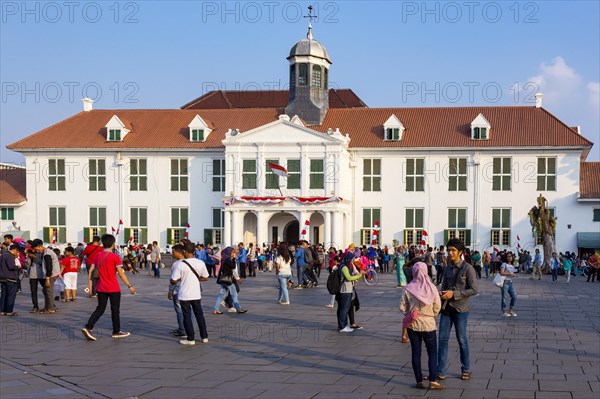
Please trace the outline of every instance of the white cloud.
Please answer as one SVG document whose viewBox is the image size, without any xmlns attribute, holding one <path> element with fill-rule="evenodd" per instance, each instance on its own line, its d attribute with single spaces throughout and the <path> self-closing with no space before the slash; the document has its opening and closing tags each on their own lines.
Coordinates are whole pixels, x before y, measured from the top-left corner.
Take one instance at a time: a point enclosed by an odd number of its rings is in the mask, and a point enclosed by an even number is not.
<svg viewBox="0 0 600 399">
<path fill-rule="evenodd" d="M 600 108 L 600 82 L 589 82 L 586 87 L 589 95 L 589 101 L 592 108 L 591 109 L 596 111 L 597 113 Z"/>
<path fill-rule="evenodd" d="M 569 104 L 574 100 L 576 100 L 582 89 L 582 78 L 577 74 L 575 70 L 568 65 L 562 57 L 556 56 L 550 64 L 542 63 L 540 66 L 540 74 L 529 78 L 528 82 L 532 82 L 536 84 L 539 91 L 544 94 L 544 103 L 555 105 Z"/>
</svg>

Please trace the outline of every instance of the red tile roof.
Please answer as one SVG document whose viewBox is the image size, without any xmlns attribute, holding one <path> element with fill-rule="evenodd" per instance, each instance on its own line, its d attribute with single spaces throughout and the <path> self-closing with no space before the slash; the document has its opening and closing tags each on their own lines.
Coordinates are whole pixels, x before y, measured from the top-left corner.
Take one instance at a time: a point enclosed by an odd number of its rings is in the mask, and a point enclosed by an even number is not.
<svg viewBox="0 0 600 399">
<path fill-rule="evenodd" d="M 441 107 L 437 108 L 330 108 L 322 125 L 311 127 L 324 133 L 328 128 L 339 129 L 344 134 L 350 134 L 350 147 L 430 148 L 485 147 L 569 147 L 584 148 L 584 155 L 593 144 L 585 138 L 578 134 L 544 109 L 532 107 Z M 239 129 L 242 133 L 273 121 L 285 111 L 281 108 L 262 108 L 256 109 L 152 110 L 98 110 L 82 112 L 8 146 L 9 149 L 128 149 L 209 148 L 222 147 L 221 141 L 229 128 Z M 105 125 L 114 114 L 132 127 L 123 142 L 107 142 Z M 189 141 L 188 125 L 198 113 L 213 130 L 204 143 L 193 143 Z M 401 142 L 383 141 L 383 124 L 392 114 L 396 115 L 405 127 Z M 490 139 L 482 141 L 470 140 L 470 123 L 480 112 L 491 124 Z"/>
<path fill-rule="evenodd" d="M 600 162 L 582 162 L 580 170 L 580 198 L 593 199 L 600 199 Z"/>
<path fill-rule="evenodd" d="M 257 108 L 285 108 L 289 101 L 289 90 L 272 90 L 254 91 L 250 90 L 240 91 L 220 91 L 211 91 L 196 99 L 182 106 L 181 109 L 224 109 Z M 329 108 L 363 108 L 368 106 L 350 89 L 329 89 Z"/>
<path fill-rule="evenodd" d="M 26 170 L 22 168 L 5 167 L 3 165 L 0 169 L 0 205 L 20 205 L 26 201 Z"/>
</svg>

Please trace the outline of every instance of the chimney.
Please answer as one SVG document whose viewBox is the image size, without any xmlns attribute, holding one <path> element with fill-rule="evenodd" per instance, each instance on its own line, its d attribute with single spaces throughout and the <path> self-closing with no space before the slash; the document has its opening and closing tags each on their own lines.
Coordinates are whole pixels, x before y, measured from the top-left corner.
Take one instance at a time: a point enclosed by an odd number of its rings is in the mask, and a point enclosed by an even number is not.
<svg viewBox="0 0 600 399">
<path fill-rule="evenodd" d="M 535 107 L 538 108 L 542 108 L 542 104 L 543 94 L 540 92 L 539 92 L 535 94 L 536 104 L 535 102 Z"/>
<path fill-rule="evenodd" d="M 89 98 L 85 98 L 83 99 L 82 100 L 83 104 L 84 112 L 88 112 L 92 110 L 93 108 L 93 106 L 94 100 L 93 100 Z"/>
</svg>

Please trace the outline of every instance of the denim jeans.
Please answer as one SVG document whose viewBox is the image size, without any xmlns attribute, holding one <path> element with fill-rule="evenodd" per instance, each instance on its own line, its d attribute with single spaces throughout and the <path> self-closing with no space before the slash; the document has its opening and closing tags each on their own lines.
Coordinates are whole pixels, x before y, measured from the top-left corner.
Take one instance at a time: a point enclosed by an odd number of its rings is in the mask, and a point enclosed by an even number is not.
<svg viewBox="0 0 600 399">
<path fill-rule="evenodd" d="M 557 281 L 558 277 L 558 269 L 554 269 L 553 267 L 552 272 L 552 282 Z"/>
<path fill-rule="evenodd" d="M 505 280 L 502 288 L 501 289 L 501 308 L 503 312 L 506 308 L 505 297 L 505 295 L 508 291 L 508 293 L 511 299 L 509 308 L 510 306 L 511 310 L 514 306 L 516 301 L 516 292 L 513 285 L 512 281 L 508 280 Z"/>
<path fill-rule="evenodd" d="M 220 304 L 228 293 L 231 297 L 233 301 L 235 309 L 239 311 L 241 307 L 238 301 L 237 292 L 234 284 L 229 285 L 225 285 L 221 284 L 221 288 L 216 300 L 214 308 L 215 311 L 219 311 L 220 307 Z"/>
<path fill-rule="evenodd" d="M 289 302 L 289 294 L 287 286 L 287 282 L 291 277 L 291 275 L 287 274 L 279 274 L 277 276 L 279 284 L 279 288 L 278 301 L 283 302 Z"/>
<path fill-rule="evenodd" d="M 180 302 L 178 299 L 178 295 L 174 293 L 173 298 L 173 303 L 178 325 L 178 332 L 179 334 L 183 334 L 185 332 L 184 319 Z"/>
<path fill-rule="evenodd" d="M 14 306 L 17 293 L 17 281 L 13 282 L 4 282 L 0 283 L 1 288 L 0 301 L 0 312 L 5 313 L 12 313 L 14 309 Z"/>
<path fill-rule="evenodd" d="M 305 280 L 304 275 L 304 266 L 298 266 L 297 264 L 297 277 L 298 285 L 302 285 L 303 284 Z"/>
<path fill-rule="evenodd" d="M 485 263 L 487 264 L 484 264 L 485 277 L 488 278 L 489 276 L 489 264 Z"/>
<path fill-rule="evenodd" d="M 461 372 L 470 371 L 469 349 L 467 333 L 467 324 L 469 312 L 461 313 L 448 304 L 448 314 L 441 314 L 439 324 L 439 334 L 438 357 L 437 375 L 444 376 L 447 370 L 448 344 L 451 329 L 454 324 L 456 337 L 459 344 L 461 367 Z"/>
<path fill-rule="evenodd" d="M 423 381 L 421 366 L 422 340 L 425 344 L 428 356 L 429 381 L 436 381 L 437 359 L 438 354 L 437 347 L 437 340 L 436 331 L 424 332 L 418 332 L 409 328 L 408 331 L 412 355 L 412 365 L 415 377 L 417 383 Z"/>
<path fill-rule="evenodd" d="M 352 293 L 339 293 L 336 298 L 338 302 L 337 314 L 338 326 L 338 330 L 344 329 L 348 324 L 348 312 L 352 303 Z"/>
<path fill-rule="evenodd" d="M 113 333 L 118 333 L 120 330 L 120 308 L 121 292 L 106 293 L 98 292 L 98 304 L 95 310 L 90 317 L 85 327 L 90 330 L 92 330 L 94 326 L 99 319 L 104 313 L 109 299 L 110 299 L 111 309 L 111 314 L 113 329 Z"/>
<path fill-rule="evenodd" d="M 195 338 L 195 335 L 192 318 L 192 311 L 196 318 L 198 324 L 200 335 L 202 339 L 208 338 L 206 323 L 204 318 L 200 299 L 196 300 L 180 301 L 184 321 L 185 331 L 187 335 L 187 340 L 192 342 Z"/>
<path fill-rule="evenodd" d="M 152 266 L 152 270 L 154 273 L 154 277 L 160 277 L 160 263 L 154 263 L 153 261 Z"/>
</svg>

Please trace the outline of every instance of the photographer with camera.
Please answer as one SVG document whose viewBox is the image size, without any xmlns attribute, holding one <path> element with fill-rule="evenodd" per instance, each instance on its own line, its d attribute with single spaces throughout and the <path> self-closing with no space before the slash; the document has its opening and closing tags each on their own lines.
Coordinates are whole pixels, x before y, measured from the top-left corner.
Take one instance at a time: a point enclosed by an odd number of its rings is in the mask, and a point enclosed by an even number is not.
<svg viewBox="0 0 600 399">
<path fill-rule="evenodd" d="M 463 260 L 463 254 L 465 250 L 465 244 L 458 238 L 451 238 L 447 244 L 447 249 L 450 263 L 443 271 L 441 292 L 442 308 L 439 326 L 439 342 L 437 376 L 437 380 L 445 380 L 446 366 L 448 354 L 448 344 L 450 332 L 453 324 L 455 328 L 460 350 L 461 374 L 461 380 L 470 380 L 471 376 L 467 330 L 467 324 L 469 313 L 469 297 L 477 294 L 477 282 L 476 273 L 472 265 Z"/>
</svg>

